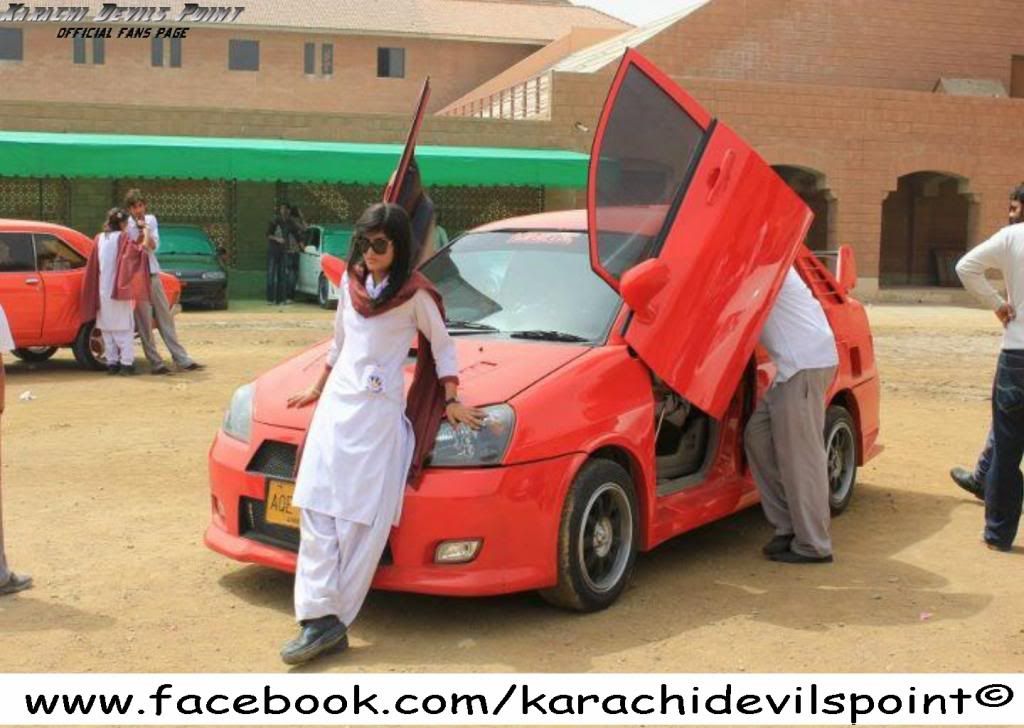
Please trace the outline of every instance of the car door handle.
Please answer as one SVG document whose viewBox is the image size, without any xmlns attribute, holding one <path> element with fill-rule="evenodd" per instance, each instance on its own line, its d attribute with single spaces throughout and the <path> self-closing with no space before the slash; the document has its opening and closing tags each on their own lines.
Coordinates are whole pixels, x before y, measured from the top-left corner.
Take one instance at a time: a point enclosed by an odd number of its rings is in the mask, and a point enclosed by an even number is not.
<svg viewBox="0 0 1024 728">
<path fill-rule="evenodd" d="M 730 149 L 723 156 L 721 164 L 711 172 L 708 179 L 709 189 L 707 196 L 707 205 L 713 205 L 730 182 L 735 161 L 736 154 L 734 150 Z"/>
<path fill-rule="evenodd" d="M 24 282 L 26 285 L 35 286 L 40 284 L 41 280 L 36 277 L 26 278 Z"/>
</svg>

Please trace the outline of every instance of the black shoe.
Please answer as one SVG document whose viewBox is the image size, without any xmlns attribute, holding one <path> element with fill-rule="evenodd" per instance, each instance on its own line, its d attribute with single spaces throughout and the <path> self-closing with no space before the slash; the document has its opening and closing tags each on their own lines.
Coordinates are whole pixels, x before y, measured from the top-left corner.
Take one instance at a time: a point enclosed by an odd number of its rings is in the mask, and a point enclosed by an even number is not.
<svg viewBox="0 0 1024 728">
<path fill-rule="evenodd" d="M 23 591 L 32 587 L 33 583 L 32 577 L 28 575 L 19 575 L 12 572 L 4 583 L 0 585 L 0 596 L 8 595 Z"/>
<path fill-rule="evenodd" d="M 284 663 L 291 665 L 298 665 L 309 661 L 333 649 L 343 650 L 348 647 L 347 628 L 337 617 L 329 616 L 302 622 L 299 635 L 284 646 L 280 654 Z"/>
<path fill-rule="evenodd" d="M 984 541 L 988 549 L 1004 553 L 1008 553 L 1012 552 L 1012 546 L 1008 545 L 1005 546 L 995 542 L 985 539 Z"/>
<path fill-rule="evenodd" d="M 810 564 L 833 563 L 833 557 L 831 554 L 824 556 L 806 556 L 790 550 L 787 550 L 783 552 L 770 555 L 769 559 L 777 562 L 795 564 Z"/>
<path fill-rule="evenodd" d="M 794 538 L 794 534 L 785 534 L 783 535 L 776 535 L 762 548 L 762 552 L 765 556 L 769 556 L 788 551 Z"/>
<path fill-rule="evenodd" d="M 107 374 L 113 376 L 119 373 L 121 368 L 119 364 L 112 365 L 107 365 Z"/>
<path fill-rule="evenodd" d="M 189 364 L 181 368 L 184 371 L 197 371 L 205 369 L 205 365 L 204 365 L 194 361 Z"/>
<path fill-rule="evenodd" d="M 150 372 L 153 375 L 168 375 L 171 373 L 169 369 L 165 364 L 161 364 L 152 368 Z"/>
<path fill-rule="evenodd" d="M 122 365 L 120 368 L 120 375 L 125 376 L 134 376 L 138 373 L 133 363 L 132 365 Z"/>
<path fill-rule="evenodd" d="M 964 490 L 970 493 L 980 500 L 984 500 L 984 486 L 976 480 L 973 473 L 961 467 L 953 467 L 950 472 L 950 476 L 955 483 Z"/>
</svg>

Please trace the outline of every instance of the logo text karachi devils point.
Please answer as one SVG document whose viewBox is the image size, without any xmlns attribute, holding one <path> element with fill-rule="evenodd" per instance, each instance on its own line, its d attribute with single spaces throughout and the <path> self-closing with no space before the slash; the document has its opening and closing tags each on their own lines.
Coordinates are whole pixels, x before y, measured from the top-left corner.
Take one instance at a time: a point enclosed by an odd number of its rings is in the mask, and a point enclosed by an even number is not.
<svg viewBox="0 0 1024 728">
<path fill-rule="evenodd" d="M 6 10 L 0 11 L 0 22 L 49 22 L 72 23 L 90 22 L 101 23 L 159 23 L 163 22 L 188 23 L 230 23 L 235 21 L 244 10 L 244 6 L 203 6 L 196 3 L 186 3 L 177 17 L 170 17 L 171 7 L 153 6 L 125 7 L 112 3 L 104 3 L 99 11 L 90 18 L 91 10 L 88 6 L 27 6 L 21 3 L 8 3 Z"/>
</svg>

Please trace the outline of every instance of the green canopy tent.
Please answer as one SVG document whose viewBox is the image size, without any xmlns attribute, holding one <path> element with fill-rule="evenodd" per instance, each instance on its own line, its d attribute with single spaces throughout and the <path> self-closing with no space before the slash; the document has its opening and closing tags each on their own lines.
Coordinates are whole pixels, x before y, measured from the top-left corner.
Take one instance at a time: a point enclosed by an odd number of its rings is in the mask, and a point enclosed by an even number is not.
<svg viewBox="0 0 1024 728">
<path fill-rule="evenodd" d="M 0 131 L 0 175 L 17 177 L 226 179 L 239 181 L 384 184 L 394 169 L 403 147 L 398 144 L 385 144 L 257 139 Z M 561 150 L 419 145 L 416 152 L 422 175 L 429 185 L 581 187 L 586 185 L 588 158 L 585 154 Z"/>
</svg>

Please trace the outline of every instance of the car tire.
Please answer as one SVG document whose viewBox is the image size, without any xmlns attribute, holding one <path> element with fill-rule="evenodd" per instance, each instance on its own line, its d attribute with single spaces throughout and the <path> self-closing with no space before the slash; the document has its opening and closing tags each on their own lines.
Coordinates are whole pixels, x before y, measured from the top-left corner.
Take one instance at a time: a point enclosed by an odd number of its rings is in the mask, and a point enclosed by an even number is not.
<svg viewBox="0 0 1024 728">
<path fill-rule="evenodd" d="M 337 308 L 338 301 L 329 299 L 330 289 L 330 285 L 325 275 L 321 274 L 318 281 L 318 302 L 321 308 L 328 309 L 333 309 Z"/>
<path fill-rule="evenodd" d="M 636 559 L 638 531 L 638 521 L 634 485 L 628 472 L 615 462 L 602 459 L 588 461 L 576 476 L 565 501 L 559 531 L 557 562 L 558 582 L 555 587 L 540 591 L 542 598 L 555 606 L 582 612 L 593 612 L 605 609 L 615 602 L 627 585 Z"/>
<path fill-rule="evenodd" d="M 855 422 L 848 410 L 841 406 L 835 405 L 829 407 L 826 412 L 824 435 L 829 486 L 829 502 L 832 515 L 839 515 L 847 508 L 853 496 L 857 472 L 857 430 Z"/>
<path fill-rule="evenodd" d="M 104 357 L 104 346 L 101 331 L 95 327 L 94 322 L 88 322 L 81 327 L 72 346 L 74 357 L 82 368 L 98 371 L 106 368 Z"/>
<path fill-rule="evenodd" d="M 33 347 L 15 348 L 12 352 L 14 356 L 23 361 L 30 362 L 42 362 L 51 358 L 57 351 L 59 347 Z"/>
</svg>

